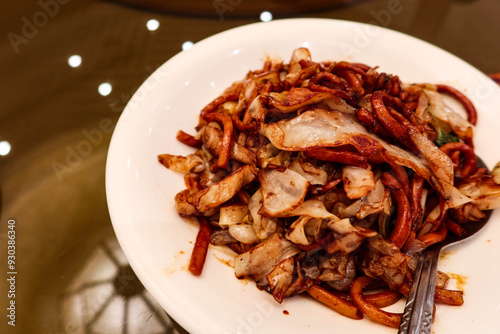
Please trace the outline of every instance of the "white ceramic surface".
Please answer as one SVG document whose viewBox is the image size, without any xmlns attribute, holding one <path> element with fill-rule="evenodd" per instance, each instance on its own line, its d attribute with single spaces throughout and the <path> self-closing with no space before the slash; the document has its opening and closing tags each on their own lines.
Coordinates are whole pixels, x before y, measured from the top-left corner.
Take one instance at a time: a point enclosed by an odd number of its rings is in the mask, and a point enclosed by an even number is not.
<svg viewBox="0 0 500 334">
<path fill-rule="evenodd" d="M 184 187 L 182 175 L 169 171 L 156 161 L 159 153 L 186 154 L 191 150 L 175 140 L 175 133 L 180 129 L 193 134 L 199 111 L 234 81 L 242 79 L 248 70 L 260 68 L 266 55 L 278 56 L 288 62 L 293 49 L 302 46 L 309 48 L 315 61 L 344 59 L 379 66 L 381 71 L 399 75 L 403 82 L 448 83 L 465 92 L 476 105 L 480 117 L 475 136 L 476 150 L 490 168 L 500 159 L 500 111 L 500 91 L 496 85 L 476 69 L 452 55 L 423 41 L 383 28 L 351 22 L 321 19 L 296 19 L 258 23 L 233 29 L 208 38 L 173 57 L 148 78 L 128 103 L 115 129 L 109 151 L 106 169 L 106 185 L 110 215 L 119 241 L 133 268 L 145 286 L 171 316 L 191 333 L 326 333 L 394 333 L 398 331 L 366 320 L 354 321 L 339 315 L 313 300 L 301 296 L 287 299 L 280 306 L 267 293 L 257 290 L 254 283 L 236 280 L 231 267 L 223 262 L 233 259 L 231 253 L 211 246 L 202 277 L 193 277 L 185 270 L 197 231 L 196 225 L 184 222 L 175 212 L 173 197 Z M 459 274 L 465 278 L 465 304 L 460 307 L 439 306 L 433 330 L 436 334 L 459 333 L 496 333 L 500 327 L 500 292 L 498 288 L 500 255 L 500 215 L 495 211 L 488 227 L 472 240 L 448 250 L 441 263 L 440 270 Z M 402 311 L 402 304 L 394 308 Z"/>
</svg>

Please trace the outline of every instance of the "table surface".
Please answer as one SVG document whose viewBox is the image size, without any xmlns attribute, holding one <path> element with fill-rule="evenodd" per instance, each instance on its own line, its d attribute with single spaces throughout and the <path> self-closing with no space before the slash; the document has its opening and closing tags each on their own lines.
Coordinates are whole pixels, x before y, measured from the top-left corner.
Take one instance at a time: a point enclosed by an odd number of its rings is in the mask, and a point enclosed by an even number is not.
<svg viewBox="0 0 500 334">
<path fill-rule="evenodd" d="M 486 73 L 500 72 L 500 45 L 497 34 L 500 30 L 500 2 L 495 0 L 381 0 L 367 1 L 271 0 L 258 2 L 225 0 L 209 1 L 144 1 L 136 7 L 133 0 L 120 1 L 43 0 L 39 1 L 4 1 L 0 24 L 1 33 L 0 48 L 0 115 L 1 263 L 6 264 L 8 228 L 14 225 L 16 233 L 15 276 L 16 327 L 8 326 L 3 314 L 12 297 L 8 297 L 7 265 L 2 265 L 0 283 L 2 314 L 0 333 L 170 333 L 183 332 L 161 309 L 153 298 L 142 287 L 129 267 L 114 235 L 107 208 L 104 183 L 105 162 L 112 130 L 128 100 L 139 86 L 157 67 L 182 50 L 185 42 L 196 42 L 222 31 L 261 20 L 260 13 L 269 10 L 274 19 L 301 17 L 331 18 L 373 23 L 423 39 L 456 55 Z"/>
</svg>

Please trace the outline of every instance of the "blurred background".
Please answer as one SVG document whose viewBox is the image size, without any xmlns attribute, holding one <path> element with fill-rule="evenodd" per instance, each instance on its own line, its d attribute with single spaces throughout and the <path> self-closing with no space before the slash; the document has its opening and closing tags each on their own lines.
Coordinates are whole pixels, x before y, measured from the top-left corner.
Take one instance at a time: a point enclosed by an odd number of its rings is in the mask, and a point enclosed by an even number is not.
<svg viewBox="0 0 500 334">
<path fill-rule="evenodd" d="M 249 23 L 296 17 L 335 18 L 375 24 L 415 36 L 449 51 L 486 73 L 500 72 L 500 45 L 497 34 L 500 29 L 500 2 L 496 0 L 329 0 L 269 0 L 263 1 L 239 0 L 155 0 L 133 1 L 64 0 L 12 1 L 2 0 L 0 19 L 0 307 L 0 333 L 183 333 L 142 286 L 129 266 L 114 235 L 107 208 L 104 181 L 106 156 L 113 129 L 126 103 L 139 86 L 154 70 L 171 57 L 210 35 Z M 9 262 L 9 236 L 15 235 L 15 262 Z M 15 300 L 15 327 L 8 324 L 11 300 Z M 14 276 L 15 284 L 7 280 Z"/>
</svg>

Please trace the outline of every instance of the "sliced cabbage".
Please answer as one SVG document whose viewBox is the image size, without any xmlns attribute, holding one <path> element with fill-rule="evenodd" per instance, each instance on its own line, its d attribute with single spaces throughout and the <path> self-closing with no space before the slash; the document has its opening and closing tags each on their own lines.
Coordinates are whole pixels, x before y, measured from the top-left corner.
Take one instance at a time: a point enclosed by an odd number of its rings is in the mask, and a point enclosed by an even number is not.
<svg viewBox="0 0 500 334">
<path fill-rule="evenodd" d="M 277 232 L 248 251 L 235 257 L 235 274 L 237 278 L 242 278 L 249 277 L 260 283 L 266 283 L 261 281 L 263 279 L 281 262 L 298 254 L 300 251 L 293 243 L 281 237 L 277 234 Z"/>
<path fill-rule="evenodd" d="M 307 61 L 311 61 L 312 57 L 310 51 L 307 49 L 309 48 L 301 47 L 293 50 L 292 55 L 290 59 L 289 66 L 289 73 L 295 74 L 300 72 L 302 68 L 301 64 L 300 66 L 300 61 L 304 60 Z"/>
<path fill-rule="evenodd" d="M 311 61 L 311 56 L 310 51 L 306 48 L 301 47 L 294 50 L 290 59 L 288 72 L 283 80 L 283 81 L 288 83 L 293 87 L 300 77 L 300 73 L 302 72 L 302 67 L 300 63 L 301 60 L 307 61 Z"/>
<path fill-rule="evenodd" d="M 274 298 L 277 302 L 281 303 L 285 297 L 287 291 L 290 287 L 293 281 L 293 274 L 295 266 L 295 262 L 293 257 L 284 260 L 277 265 L 266 277 L 266 279 L 270 288 Z"/>
<path fill-rule="evenodd" d="M 257 155 L 257 163 L 259 167 L 264 168 L 271 164 L 272 165 L 284 167 L 288 167 L 290 163 L 291 157 L 290 152 L 280 150 L 272 145 L 270 142 L 258 150 Z"/>
<path fill-rule="evenodd" d="M 366 242 L 359 255 L 361 269 L 363 270 L 365 274 L 371 277 L 376 277 L 381 279 L 393 290 L 399 290 L 403 283 L 408 269 L 407 264 L 407 260 L 405 256 L 392 242 L 385 239 L 379 234 L 366 239 Z"/>
<path fill-rule="evenodd" d="M 430 106 L 429 110 L 432 115 L 442 121 L 448 124 L 451 129 L 458 137 L 462 139 L 466 142 L 472 142 L 473 134 L 473 130 L 474 126 L 470 123 L 461 115 L 454 110 L 449 107 L 444 101 L 442 95 L 437 92 L 429 90 L 423 90 L 428 97 Z"/>
<path fill-rule="evenodd" d="M 335 215 L 328 211 L 322 201 L 318 199 L 311 199 L 305 201 L 299 206 L 293 210 L 288 212 L 284 212 L 281 217 L 305 216 L 316 218 L 334 218 L 339 219 Z"/>
<path fill-rule="evenodd" d="M 323 258 L 320 263 L 320 267 L 322 270 L 319 280 L 327 282 L 330 286 L 339 291 L 343 291 L 348 290 L 354 279 L 356 274 L 356 269 L 355 258 L 353 254 L 342 254 L 338 252 L 326 258 Z"/>
<path fill-rule="evenodd" d="M 436 221 L 441 215 L 442 209 L 440 205 L 438 204 L 433 208 L 425 219 L 423 223 L 422 227 L 419 232 L 418 237 L 419 237 L 431 231 L 433 227 L 437 224 Z M 447 207 L 443 209 L 447 210 Z"/>
<path fill-rule="evenodd" d="M 500 207 L 500 184 L 496 184 L 494 177 L 484 176 L 480 178 L 471 178 L 471 180 L 466 183 L 459 186 L 459 190 L 463 193 L 472 198 L 472 203 L 476 205 L 480 210 L 490 210 L 495 209 Z"/>
<path fill-rule="evenodd" d="M 205 168 L 205 163 L 203 158 L 196 154 L 190 154 L 186 156 L 181 156 L 166 154 L 159 154 L 158 157 L 159 162 L 168 168 L 174 171 L 184 173 L 192 172 L 197 173 L 202 172 Z"/>
<path fill-rule="evenodd" d="M 335 239 L 325 248 L 330 255 L 339 250 L 345 253 L 349 253 L 357 249 L 363 242 L 367 237 L 373 236 L 377 234 L 375 231 L 357 226 L 353 226 L 348 218 L 339 220 L 329 219 L 326 223 L 326 227 L 334 231 L 335 233 Z"/>
<path fill-rule="evenodd" d="M 374 189 L 375 185 L 374 175 L 370 168 L 365 168 L 347 165 L 343 167 L 342 173 L 343 185 L 348 198 L 353 199 L 358 199 L 363 197 L 367 195 Z"/>
<path fill-rule="evenodd" d="M 280 169 L 264 169 L 259 173 L 259 178 L 261 185 L 262 199 L 262 207 L 259 213 L 264 216 L 273 217 L 279 216 L 286 212 L 291 211 L 302 204 L 308 189 L 309 181 L 298 173 L 290 169 L 278 170 Z"/>
<path fill-rule="evenodd" d="M 223 204 L 235 196 L 237 192 L 241 190 L 242 187 L 254 180 L 257 176 L 258 170 L 254 165 L 245 165 L 238 169 L 220 181 L 207 188 L 195 193 L 193 203 L 196 208 L 199 212 L 204 212 L 210 209 L 215 208 Z"/>
<path fill-rule="evenodd" d="M 252 218 L 253 226 L 256 234 L 259 239 L 265 239 L 267 238 L 276 232 L 278 217 L 264 217 L 259 214 L 259 212 L 262 206 L 262 194 L 259 188 L 253 195 L 250 199 L 248 204 L 248 208 Z"/>
<path fill-rule="evenodd" d="M 243 223 L 244 218 L 248 215 L 249 209 L 248 211 L 248 206 L 241 204 L 237 204 L 231 205 L 221 207 L 220 210 L 219 226 L 223 228 L 227 227 L 230 225 L 239 224 Z"/>
<path fill-rule="evenodd" d="M 240 242 L 246 244 L 252 244 L 256 242 L 260 241 L 257 237 L 255 233 L 255 231 L 252 225 L 248 224 L 231 224 L 228 229 L 232 237 L 233 237 Z"/>
<path fill-rule="evenodd" d="M 315 239 L 318 236 L 321 225 L 321 221 L 320 219 L 304 216 L 302 216 L 292 223 L 288 230 L 286 234 L 287 239 L 288 239 L 296 244 L 303 245 L 310 245 Z M 305 227 L 309 225 L 309 228 Z"/>
<path fill-rule="evenodd" d="M 321 169 L 314 166 L 310 163 L 302 161 L 298 159 L 292 162 L 289 167 L 292 170 L 298 173 L 304 177 L 313 185 L 325 185 L 328 180 L 328 176 L 327 172 Z"/>
<path fill-rule="evenodd" d="M 427 160 L 429 167 L 432 173 L 428 179 L 435 189 L 441 193 L 448 204 L 449 207 L 454 207 L 462 205 L 471 201 L 471 199 L 466 196 L 453 186 L 454 175 L 453 164 L 450 157 L 441 150 L 436 147 L 434 143 L 413 126 L 406 126 L 411 140 L 422 155 Z"/>
<path fill-rule="evenodd" d="M 490 174 L 492 178 L 494 183 L 499 184 L 500 184 L 500 162 L 498 162 L 491 171 Z"/>
<path fill-rule="evenodd" d="M 341 212 L 339 214 L 339 218 L 347 218 L 355 216 L 360 219 L 364 218 L 372 214 L 383 212 L 390 216 L 391 199 L 390 190 L 385 187 L 379 178 L 375 183 L 374 189 L 362 198 L 356 201 L 347 207 Z"/>
<path fill-rule="evenodd" d="M 294 113 L 301 108 L 312 105 L 320 105 L 325 108 L 349 114 L 354 115 L 356 109 L 350 105 L 344 100 L 335 94 L 328 92 L 314 92 L 306 88 L 297 88 L 293 87 L 288 93 L 277 93 L 266 95 L 260 95 L 255 98 L 249 108 L 249 113 L 256 119 L 260 119 L 269 112 L 290 113 Z"/>
</svg>

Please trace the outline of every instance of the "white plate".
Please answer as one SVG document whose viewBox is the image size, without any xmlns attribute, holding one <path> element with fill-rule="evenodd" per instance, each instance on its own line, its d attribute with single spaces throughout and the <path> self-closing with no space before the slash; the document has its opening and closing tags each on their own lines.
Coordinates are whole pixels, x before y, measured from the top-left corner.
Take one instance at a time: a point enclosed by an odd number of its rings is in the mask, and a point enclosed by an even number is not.
<svg viewBox="0 0 500 334">
<path fill-rule="evenodd" d="M 234 81 L 242 79 L 248 70 L 260 68 L 266 55 L 278 56 L 287 62 L 294 48 L 305 46 L 309 48 L 315 61 L 346 59 L 380 67 L 380 71 L 399 75 L 403 82 L 448 83 L 464 91 L 476 105 L 479 115 L 476 137 L 477 152 L 490 168 L 500 159 L 499 131 L 500 127 L 500 91 L 492 81 L 467 63 L 444 51 L 417 39 L 387 29 L 351 22 L 321 19 L 295 19 L 252 24 L 227 31 L 206 39 L 172 58 L 151 75 L 130 100 L 115 129 L 109 151 L 106 174 L 106 185 L 110 214 L 119 241 L 133 268 L 144 285 L 172 317 L 191 333 L 332 333 L 333 328 L 337 333 L 393 333 L 397 331 L 367 320 L 355 321 L 339 315 L 313 300 L 300 296 L 288 299 L 279 305 L 267 293 L 257 290 L 254 283 L 236 280 L 232 268 L 222 262 L 232 259 L 229 252 L 211 246 L 202 276 L 197 278 L 187 272 L 186 267 L 198 227 L 180 220 L 175 210 L 173 198 L 184 186 L 182 176 L 166 169 L 157 162 L 157 155 L 162 153 L 187 154 L 191 150 L 175 140 L 175 133 L 180 129 L 193 134 L 200 110 Z M 496 211 L 488 228 L 472 240 L 451 250 L 441 263 L 440 269 L 465 276 L 465 304 L 460 307 L 439 306 L 433 329 L 434 333 L 494 333 L 500 328 L 500 274 L 497 267 L 500 262 L 500 217 Z"/>
</svg>

